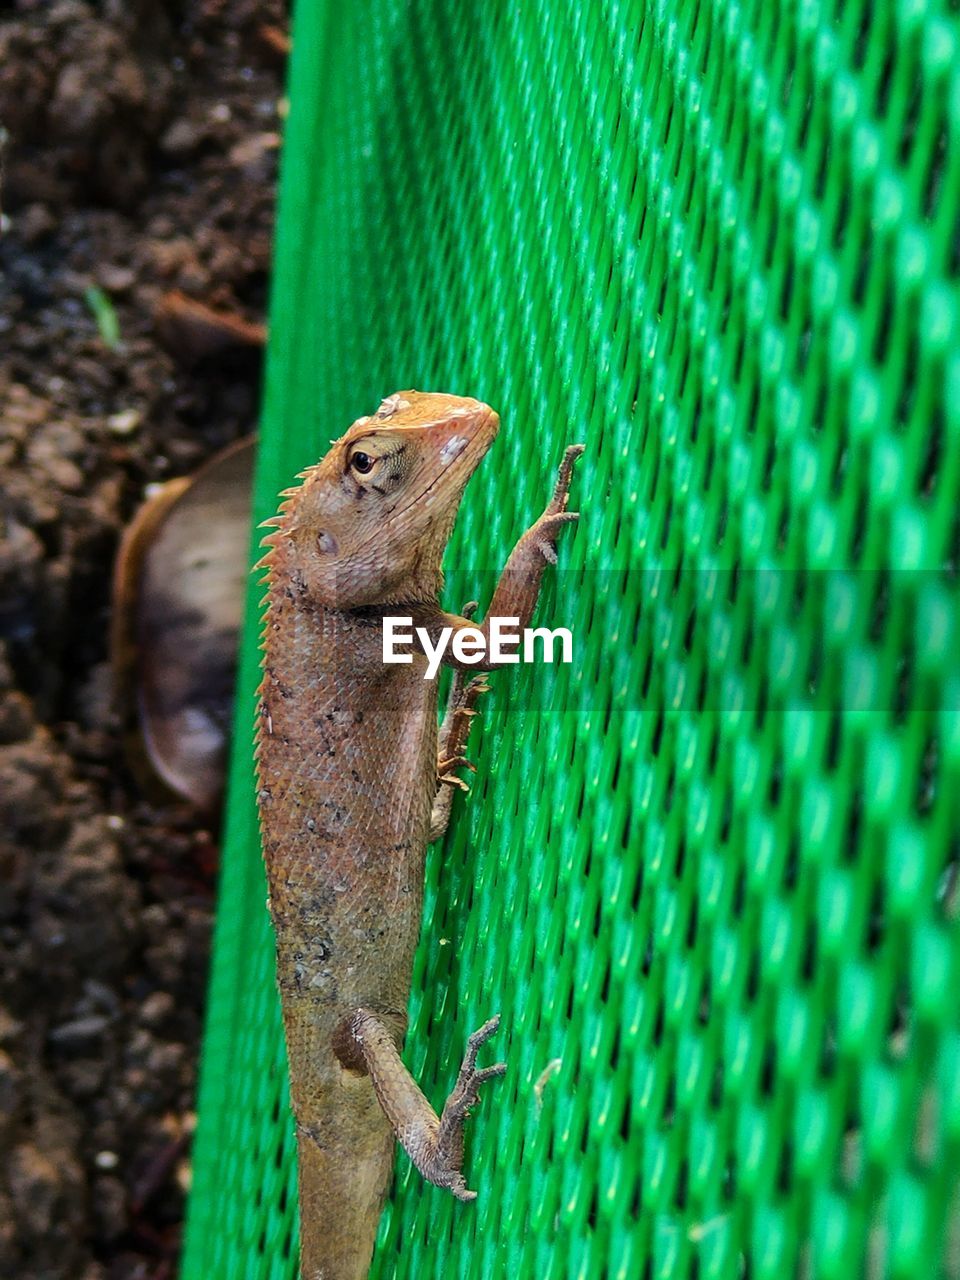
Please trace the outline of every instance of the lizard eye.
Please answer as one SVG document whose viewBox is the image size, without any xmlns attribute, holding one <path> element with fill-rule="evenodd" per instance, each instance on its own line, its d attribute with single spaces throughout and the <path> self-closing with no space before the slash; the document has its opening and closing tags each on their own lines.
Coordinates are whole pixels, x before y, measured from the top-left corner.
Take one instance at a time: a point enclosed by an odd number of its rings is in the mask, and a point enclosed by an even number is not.
<svg viewBox="0 0 960 1280">
<path fill-rule="evenodd" d="M 350 463 L 351 467 L 359 474 L 368 474 L 373 468 L 375 459 L 368 454 L 362 451 L 357 451 L 351 456 Z"/>
</svg>

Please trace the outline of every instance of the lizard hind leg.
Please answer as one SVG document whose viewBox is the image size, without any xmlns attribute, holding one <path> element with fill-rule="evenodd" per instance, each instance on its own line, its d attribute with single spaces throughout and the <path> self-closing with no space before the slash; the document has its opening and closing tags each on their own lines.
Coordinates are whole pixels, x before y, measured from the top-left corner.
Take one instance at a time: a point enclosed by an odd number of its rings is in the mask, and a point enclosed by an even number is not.
<svg viewBox="0 0 960 1280">
<path fill-rule="evenodd" d="M 398 1140 L 422 1175 L 430 1182 L 448 1189 L 461 1201 L 476 1199 L 476 1192 L 469 1190 L 462 1175 L 464 1123 L 473 1105 L 478 1101 L 480 1085 L 505 1074 L 505 1062 L 478 1069 L 476 1062 L 479 1049 L 499 1027 L 499 1015 L 492 1018 L 470 1036 L 457 1081 L 444 1106 L 442 1114 L 438 1116 L 402 1062 L 394 1037 L 375 1013 L 359 1008 L 350 1021 L 352 1034 L 371 1079 L 377 1098 Z"/>
</svg>

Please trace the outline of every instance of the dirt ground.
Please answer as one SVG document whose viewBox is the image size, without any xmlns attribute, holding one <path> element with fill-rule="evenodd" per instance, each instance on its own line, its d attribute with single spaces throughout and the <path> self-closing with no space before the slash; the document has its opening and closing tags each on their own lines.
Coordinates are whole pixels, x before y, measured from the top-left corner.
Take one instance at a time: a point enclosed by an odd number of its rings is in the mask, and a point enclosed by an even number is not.
<svg viewBox="0 0 960 1280">
<path fill-rule="evenodd" d="M 111 569 L 118 538 L 149 484 L 184 473 L 256 424 L 260 361 L 255 328 L 264 319 L 283 86 L 285 6 L 280 0 L 17 0 L 0 4 L 0 122 L 4 131 L 0 253 L 0 1275 L 25 1280 L 158 1280 L 175 1275 L 186 1187 L 216 865 L 216 836 L 182 806 L 148 802 L 121 757 L 108 660 Z M 190 299 L 226 315 L 224 323 L 197 323 Z"/>
</svg>

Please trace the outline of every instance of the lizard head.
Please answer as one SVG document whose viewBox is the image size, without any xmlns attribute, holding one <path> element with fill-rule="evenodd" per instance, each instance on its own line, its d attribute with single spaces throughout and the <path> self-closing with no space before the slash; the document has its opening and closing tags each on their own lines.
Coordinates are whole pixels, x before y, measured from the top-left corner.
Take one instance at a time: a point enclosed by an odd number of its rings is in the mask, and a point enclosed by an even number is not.
<svg viewBox="0 0 960 1280">
<path fill-rule="evenodd" d="M 480 401 L 445 394 L 404 391 L 386 398 L 374 414 L 358 419 L 319 462 L 302 473 L 302 486 L 285 492 L 279 515 L 266 523 L 274 529 L 264 541 L 271 548 L 266 561 L 272 572 L 283 566 L 304 595 L 320 604 L 341 609 L 434 598 L 442 584 L 441 561 L 466 484 L 498 432 L 499 415 Z"/>
</svg>

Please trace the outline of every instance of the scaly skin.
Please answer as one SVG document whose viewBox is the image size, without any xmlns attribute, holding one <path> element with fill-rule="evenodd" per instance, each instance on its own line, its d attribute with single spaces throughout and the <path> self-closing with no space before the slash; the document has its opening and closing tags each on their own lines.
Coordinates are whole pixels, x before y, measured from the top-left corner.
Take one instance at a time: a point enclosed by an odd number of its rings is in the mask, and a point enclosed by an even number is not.
<svg viewBox="0 0 960 1280">
<path fill-rule="evenodd" d="M 265 540 L 267 587 L 257 744 L 258 796 L 298 1142 L 302 1277 L 307 1280 L 355 1280 L 366 1275 L 398 1138 L 426 1178 L 470 1200 L 462 1174 L 463 1122 L 481 1084 L 506 1070 L 503 1064 L 477 1070 L 476 1051 L 497 1027 L 494 1018 L 470 1038 L 457 1085 L 438 1118 L 400 1061 L 413 956 L 419 935 L 425 846 L 444 831 L 476 697 L 485 686 L 458 676 L 439 745 L 444 777 L 439 779 L 436 681 L 423 679 L 427 659 L 417 651 L 410 665 L 383 664 L 381 618 L 388 613 L 409 614 L 428 629 L 467 626 L 467 618 L 440 611 L 441 560 L 465 485 L 498 432 L 498 415 L 477 400 L 408 391 L 388 398 L 373 417 L 361 418 L 285 498 Z M 554 539 L 561 525 L 577 517 L 564 509 L 576 447 L 568 451 L 552 503 L 516 546 L 491 603 L 490 615 L 530 620 L 545 563 L 555 560 Z"/>
</svg>

